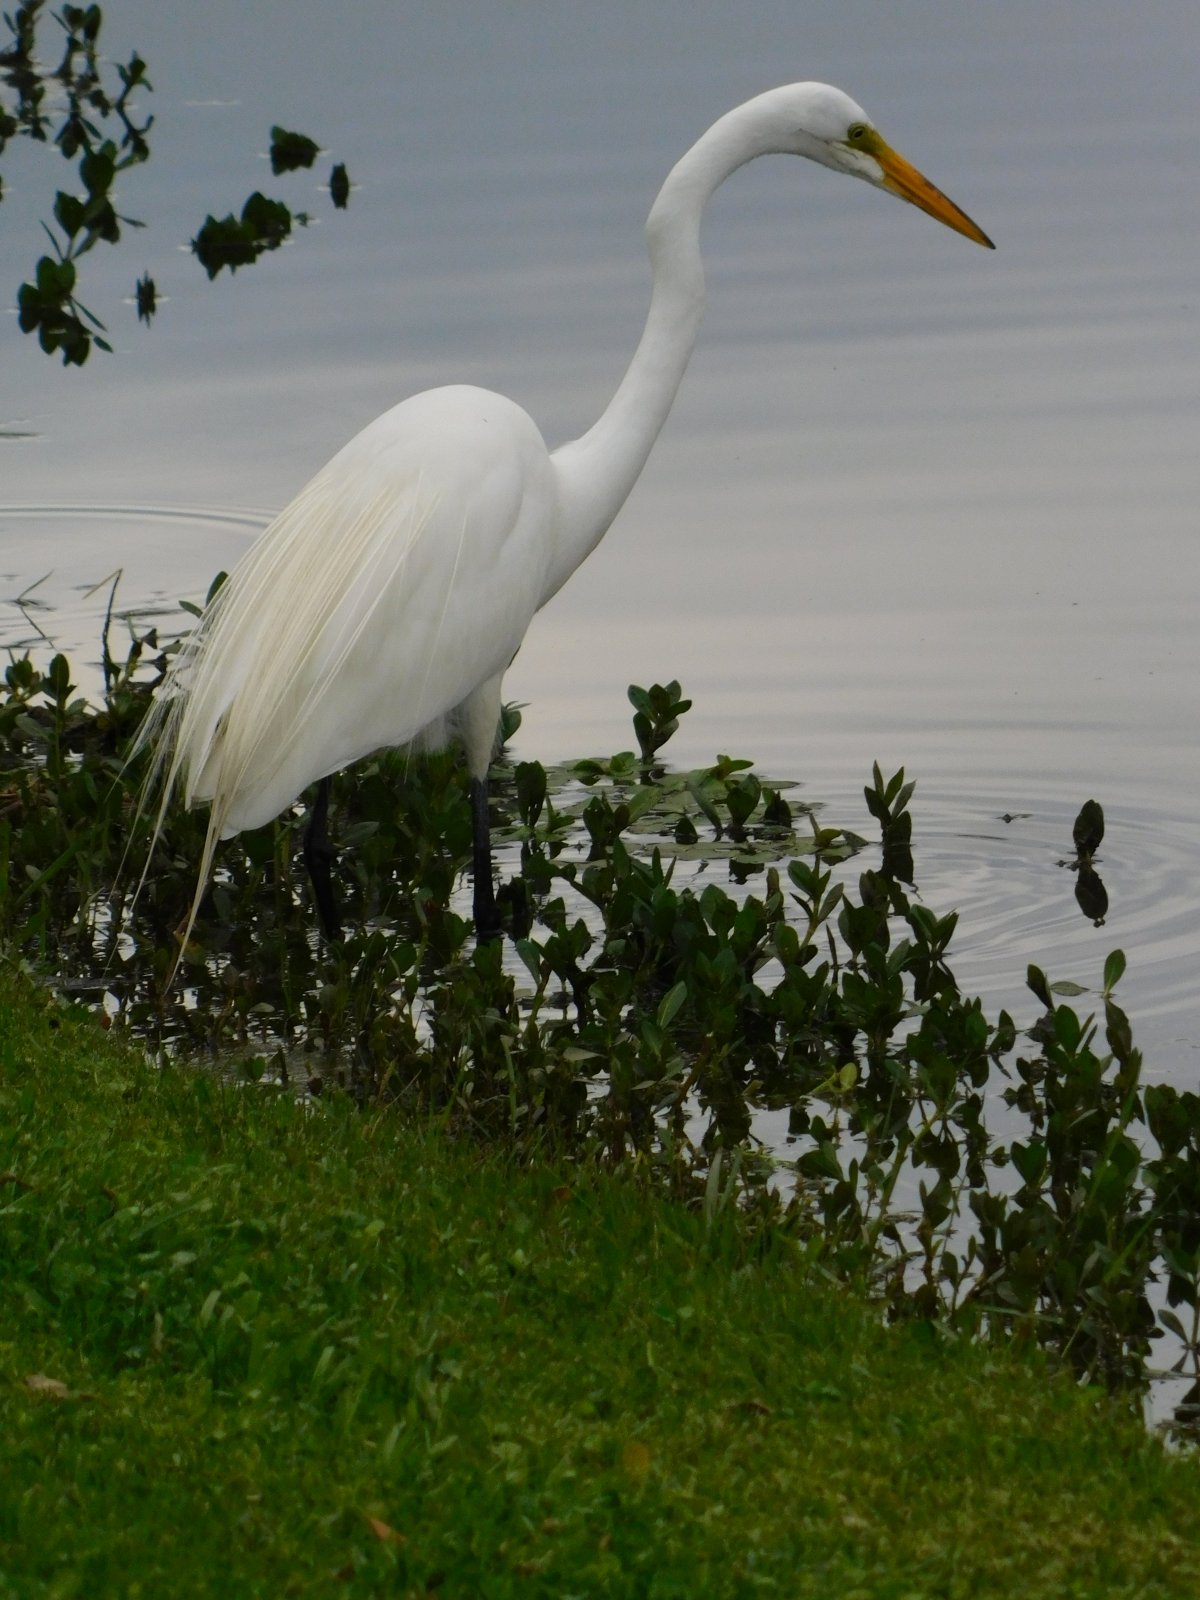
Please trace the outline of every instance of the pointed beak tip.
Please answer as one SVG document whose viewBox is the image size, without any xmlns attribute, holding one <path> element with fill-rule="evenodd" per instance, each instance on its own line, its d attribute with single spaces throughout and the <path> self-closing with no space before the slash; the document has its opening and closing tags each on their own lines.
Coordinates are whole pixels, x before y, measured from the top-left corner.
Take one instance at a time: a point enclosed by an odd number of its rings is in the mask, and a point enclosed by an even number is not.
<svg viewBox="0 0 1200 1600">
<path fill-rule="evenodd" d="M 880 146 L 874 153 L 883 171 L 883 185 L 899 197 L 985 248 L 996 249 L 993 241 L 952 201 L 904 158 L 881 141 Z"/>
</svg>

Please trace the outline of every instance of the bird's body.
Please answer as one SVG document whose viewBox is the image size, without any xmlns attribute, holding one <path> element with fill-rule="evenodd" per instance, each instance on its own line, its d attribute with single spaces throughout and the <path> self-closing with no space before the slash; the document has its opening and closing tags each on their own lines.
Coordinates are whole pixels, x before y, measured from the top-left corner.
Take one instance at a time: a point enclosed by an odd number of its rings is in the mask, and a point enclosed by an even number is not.
<svg viewBox="0 0 1200 1600">
<path fill-rule="evenodd" d="M 771 152 L 798 154 L 895 192 L 977 242 L 991 245 L 979 228 L 885 144 L 856 103 L 824 84 L 795 84 L 758 96 L 717 121 L 671 171 L 651 211 L 646 230 L 653 274 L 652 304 L 636 354 L 608 409 L 584 436 L 551 453 L 529 415 L 503 396 L 467 386 L 436 389 L 406 400 L 374 421 L 333 457 L 264 533 L 212 602 L 146 724 L 164 799 L 181 783 L 186 803 L 208 802 L 210 821 L 197 904 L 218 839 L 270 821 L 312 784 L 379 747 L 461 741 L 473 783 L 476 830 L 475 920 L 494 925 L 483 784 L 495 741 L 503 675 L 534 617 L 598 543 L 627 498 L 668 413 L 697 337 L 705 292 L 698 240 L 701 212 L 712 191 L 746 160 Z"/>
<path fill-rule="evenodd" d="M 456 736 L 468 743 L 473 699 L 494 684 L 479 712 L 485 731 L 477 737 L 491 754 L 500 702 L 500 681 L 542 600 L 555 553 L 558 497 L 549 455 L 534 422 L 510 400 L 485 390 L 463 386 L 426 391 L 383 414 L 347 444 L 271 525 L 217 596 L 203 631 L 205 657 L 221 660 L 221 671 L 199 669 L 187 685 L 178 738 L 205 759 L 189 763 L 187 799 L 212 804 L 223 837 L 269 822 L 314 781 L 381 747 L 418 743 L 435 747 Z"/>
</svg>

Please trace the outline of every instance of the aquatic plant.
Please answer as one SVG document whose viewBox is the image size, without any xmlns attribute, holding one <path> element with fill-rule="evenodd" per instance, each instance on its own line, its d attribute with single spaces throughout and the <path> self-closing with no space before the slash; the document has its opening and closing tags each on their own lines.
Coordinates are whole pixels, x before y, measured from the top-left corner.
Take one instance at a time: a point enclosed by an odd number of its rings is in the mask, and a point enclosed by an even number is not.
<svg viewBox="0 0 1200 1600">
<path fill-rule="evenodd" d="M 107 690 L 97 709 L 76 693 L 67 660 L 12 662 L 0 698 L 0 928 L 9 952 L 156 1049 L 209 1061 L 223 1073 L 415 1111 L 489 1143 L 635 1167 L 712 1218 L 736 1208 L 753 1235 L 788 1229 L 827 1270 L 869 1285 L 895 1317 L 923 1319 L 946 1330 L 1033 1340 L 1085 1377 L 1140 1393 L 1164 1335 L 1191 1387 L 1176 1415 L 1184 1427 L 1195 1412 L 1200 1258 L 1200 1096 L 1143 1080 L 1129 1021 L 1114 997 L 1126 961 L 1114 950 L 1095 995 L 1028 969 L 1038 1014 L 1026 1030 L 960 990 L 950 962 L 957 917 L 926 905 L 914 885 L 910 780 L 874 769 L 864 797 L 880 843 L 826 823 L 794 790 L 725 755 L 698 771 L 672 771 L 660 755 L 688 705 L 678 684 L 630 689 L 639 750 L 553 768 L 501 758 L 491 780 L 506 940 L 476 945 L 463 883 L 472 832 L 463 776 L 452 757 L 375 756 L 336 779 L 332 806 L 348 932 L 339 946 L 320 941 L 299 856 L 302 812 L 226 843 L 174 986 L 166 984 L 194 885 L 204 818 L 172 807 L 155 861 L 135 895 L 151 827 L 138 802 L 142 768 L 126 754 L 168 653 L 149 632 L 117 663 L 105 651 Z M 764 1135 L 786 1117 L 786 1141 Z"/>
</svg>

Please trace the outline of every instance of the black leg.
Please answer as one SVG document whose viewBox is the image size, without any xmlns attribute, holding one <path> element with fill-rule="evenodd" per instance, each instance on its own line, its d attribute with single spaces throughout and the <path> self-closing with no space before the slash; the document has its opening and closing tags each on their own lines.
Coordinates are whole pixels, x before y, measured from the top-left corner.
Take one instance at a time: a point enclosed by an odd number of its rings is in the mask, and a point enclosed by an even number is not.
<svg viewBox="0 0 1200 1600">
<path fill-rule="evenodd" d="M 303 858 L 311 881 L 320 922 L 328 940 L 337 943 L 342 937 L 340 917 L 331 879 L 331 869 L 337 860 L 336 852 L 330 842 L 327 831 L 331 778 L 327 776 L 320 780 L 303 841 Z"/>
<path fill-rule="evenodd" d="M 473 842 L 473 911 L 477 939 L 483 941 L 494 939 L 501 934 L 501 925 L 494 894 L 488 806 L 488 791 L 486 779 L 471 778 L 470 784 Z"/>
</svg>

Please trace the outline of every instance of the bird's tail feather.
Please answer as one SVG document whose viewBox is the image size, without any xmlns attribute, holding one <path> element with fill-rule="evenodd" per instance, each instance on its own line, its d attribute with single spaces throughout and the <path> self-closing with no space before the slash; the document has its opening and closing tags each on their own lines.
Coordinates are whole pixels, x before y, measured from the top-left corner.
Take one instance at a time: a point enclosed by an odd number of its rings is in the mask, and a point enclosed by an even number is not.
<svg viewBox="0 0 1200 1600">
<path fill-rule="evenodd" d="M 158 795 L 151 845 L 138 887 L 140 892 L 173 795 L 181 790 L 186 805 L 208 800 L 210 811 L 197 882 L 180 949 L 186 948 L 212 868 L 217 839 L 240 828 L 230 825 L 255 791 L 267 787 L 318 710 L 325 691 L 371 621 L 376 604 L 400 573 L 436 504 L 415 479 L 398 515 L 395 484 L 348 512 L 344 484 L 320 473 L 265 531 L 218 592 L 184 646 L 144 722 L 134 748 L 152 748 L 151 765 L 141 804 Z"/>
</svg>

